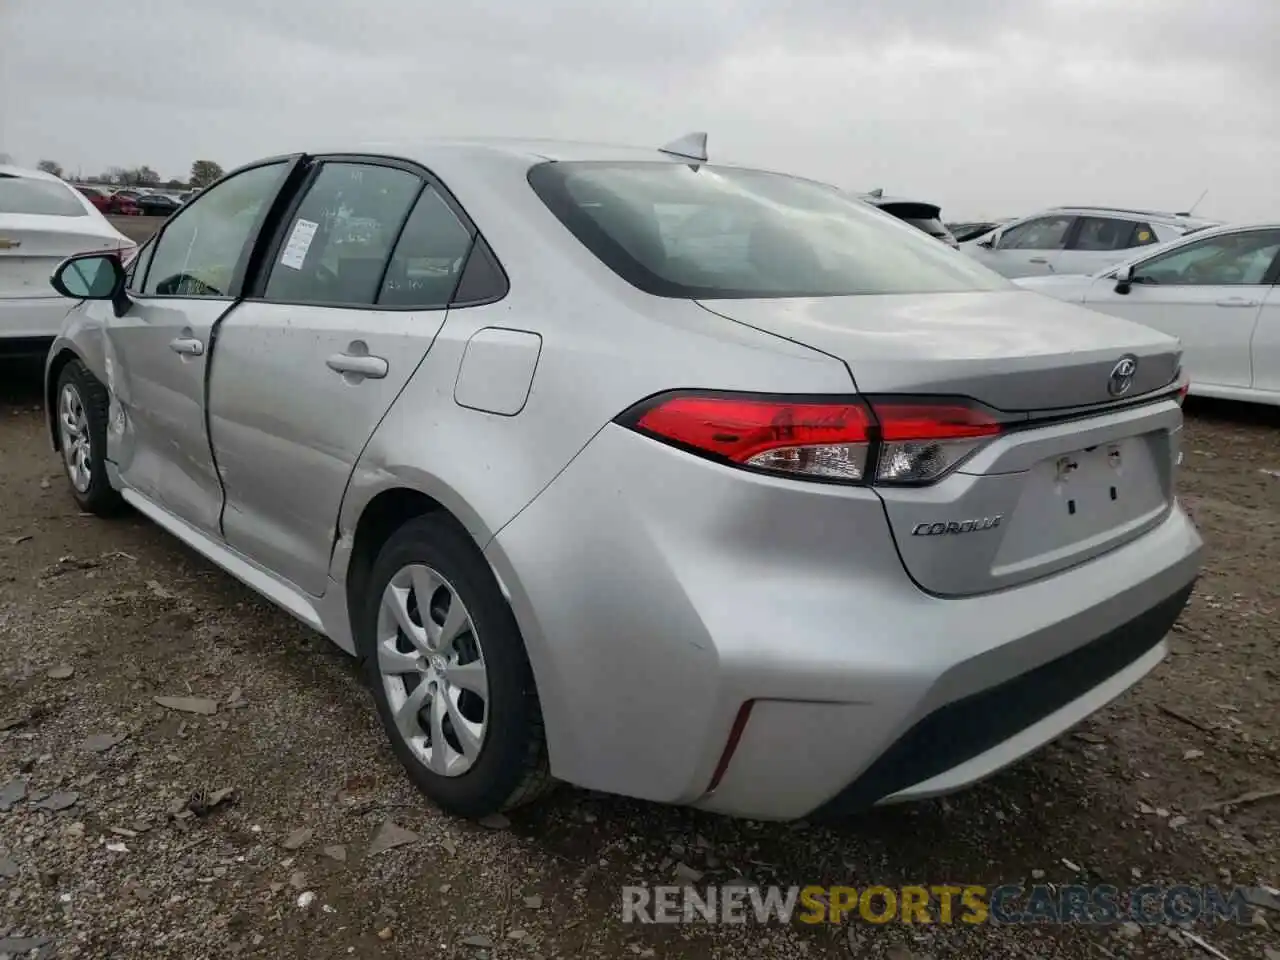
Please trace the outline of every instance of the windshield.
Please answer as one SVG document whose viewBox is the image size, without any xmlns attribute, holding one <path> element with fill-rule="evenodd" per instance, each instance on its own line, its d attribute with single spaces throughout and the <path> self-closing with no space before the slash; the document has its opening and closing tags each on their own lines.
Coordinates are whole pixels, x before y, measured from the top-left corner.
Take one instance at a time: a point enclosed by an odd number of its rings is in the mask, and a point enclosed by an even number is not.
<svg viewBox="0 0 1280 960">
<path fill-rule="evenodd" d="M 829 186 L 782 175 L 737 169 L 664 162 L 547 162 L 531 168 L 528 181 L 545 204 L 593 254 L 631 284 L 655 296 L 719 299 L 983 291 L 1009 289 L 1009 281 L 915 229 L 899 225 Z"/>
<path fill-rule="evenodd" d="M 61 216 L 87 216 L 85 208 L 69 188 L 60 182 L 0 174 L 0 214 L 15 214 Z"/>
</svg>

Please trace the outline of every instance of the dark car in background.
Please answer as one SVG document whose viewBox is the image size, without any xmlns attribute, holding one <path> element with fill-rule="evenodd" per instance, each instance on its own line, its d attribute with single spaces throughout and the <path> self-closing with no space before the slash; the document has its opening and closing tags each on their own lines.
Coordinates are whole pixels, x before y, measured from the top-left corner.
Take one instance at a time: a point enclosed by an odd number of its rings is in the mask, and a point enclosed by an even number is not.
<svg viewBox="0 0 1280 960">
<path fill-rule="evenodd" d="M 137 197 L 134 201 L 142 215 L 167 217 L 182 206 L 181 202 L 173 197 L 162 194 L 144 194 Z"/>
<path fill-rule="evenodd" d="M 859 197 L 864 201 L 873 205 L 954 248 L 958 248 L 958 242 L 941 220 L 941 208 L 936 204 L 899 197 L 885 197 L 882 190 L 877 189 Z"/>
</svg>

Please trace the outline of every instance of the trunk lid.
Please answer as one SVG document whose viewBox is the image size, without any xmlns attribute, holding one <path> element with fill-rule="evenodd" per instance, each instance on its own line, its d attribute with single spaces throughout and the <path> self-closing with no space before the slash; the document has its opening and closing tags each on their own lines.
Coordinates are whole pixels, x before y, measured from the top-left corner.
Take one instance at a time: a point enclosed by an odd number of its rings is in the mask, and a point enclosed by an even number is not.
<svg viewBox="0 0 1280 960">
<path fill-rule="evenodd" d="M 860 393 L 926 393 L 964 395 L 1006 411 L 1037 411 L 1104 403 L 1113 400 L 1107 385 L 1113 368 L 1124 355 L 1133 355 L 1139 363 L 1127 396 L 1136 396 L 1170 383 L 1181 359 L 1179 341 L 1150 328 L 1019 289 L 1004 292 L 701 301 L 703 306 L 723 316 L 819 350 L 847 363 Z"/>
<path fill-rule="evenodd" d="M 0 299 L 59 297 L 49 283 L 52 272 L 63 259 L 76 253 L 119 250 L 132 244 L 107 224 L 98 222 L 92 217 L 71 217 L 13 214 L 0 214 Z"/>
<path fill-rule="evenodd" d="M 949 395 L 968 397 L 1014 415 L 1010 429 L 985 444 L 940 481 L 921 487 L 877 486 L 905 568 L 922 589 L 943 596 L 968 596 L 1010 587 L 1066 569 L 1135 539 L 1159 523 L 1172 507 L 1182 412 L 1173 398 L 1134 405 L 1129 400 L 1169 385 L 1177 375 L 1182 352 L 1176 340 L 1151 329 L 1026 292 L 1012 292 L 786 300 L 721 300 L 702 303 L 718 314 L 817 349 L 845 361 L 861 394 Z M 1118 400 L 1107 387 L 1122 357 L 1137 358 L 1131 386 Z"/>
</svg>

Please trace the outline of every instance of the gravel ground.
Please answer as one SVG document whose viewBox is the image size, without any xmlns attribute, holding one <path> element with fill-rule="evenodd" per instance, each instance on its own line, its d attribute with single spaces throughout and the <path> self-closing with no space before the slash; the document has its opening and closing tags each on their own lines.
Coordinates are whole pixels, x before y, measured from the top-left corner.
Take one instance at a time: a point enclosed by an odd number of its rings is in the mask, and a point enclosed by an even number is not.
<svg viewBox="0 0 1280 960">
<path fill-rule="evenodd" d="M 107 218 L 114 227 L 126 236 L 140 244 L 147 239 L 164 223 L 167 218 L 146 216 L 111 216 Z"/>
<path fill-rule="evenodd" d="M 835 826 L 758 824 L 565 789 L 491 827 L 451 820 L 427 805 L 401 776 L 352 665 L 338 651 L 151 525 L 135 517 L 109 523 L 77 514 L 43 432 L 37 370 L 0 366 L 0 828 L 0 953 L 106 958 L 341 957 L 551 958 L 555 957 L 786 958 L 829 956 L 911 958 L 1280 958 L 1280 911 L 1260 907 L 1249 925 L 1200 925 L 1193 932 L 1217 954 L 1172 928 L 1053 926 L 623 925 L 619 887 L 705 874 L 704 883 L 746 879 L 777 884 L 1114 883 L 1280 885 L 1280 797 L 1205 807 L 1279 785 L 1276 614 L 1280 577 L 1280 415 L 1227 406 L 1190 407 L 1182 491 L 1210 545 L 1207 569 L 1173 636 L 1173 655 L 1152 676 L 1074 734 L 978 787 L 952 798 L 891 809 Z"/>
</svg>

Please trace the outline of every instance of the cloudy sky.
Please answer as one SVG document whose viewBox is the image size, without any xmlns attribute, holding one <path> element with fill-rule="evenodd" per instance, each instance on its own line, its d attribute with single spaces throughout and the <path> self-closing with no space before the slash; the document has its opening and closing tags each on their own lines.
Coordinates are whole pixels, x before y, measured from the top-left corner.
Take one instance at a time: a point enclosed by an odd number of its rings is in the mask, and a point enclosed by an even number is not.
<svg viewBox="0 0 1280 960">
<path fill-rule="evenodd" d="M 947 218 L 1013 215 L 1056 202 L 1185 208 L 1209 190 L 1197 212 L 1230 220 L 1280 219 L 1280 59 L 1280 0 L 633 0 L 126 0 L 0 0 L 0 150 L 29 165 L 45 157 L 87 174 L 113 166 L 151 165 L 167 177 L 185 177 L 193 159 L 212 158 L 228 168 L 263 155 L 342 141 L 433 135 L 546 136 L 658 145 L 689 130 L 708 130 L 711 157 L 794 171 L 852 188 L 880 188 L 939 201 Z"/>
</svg>

